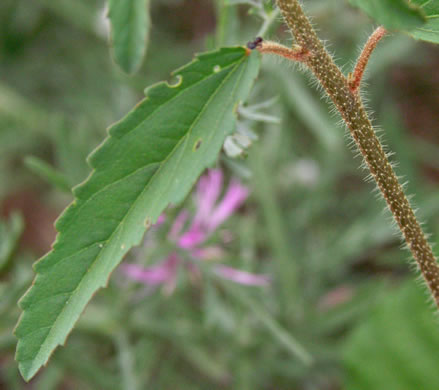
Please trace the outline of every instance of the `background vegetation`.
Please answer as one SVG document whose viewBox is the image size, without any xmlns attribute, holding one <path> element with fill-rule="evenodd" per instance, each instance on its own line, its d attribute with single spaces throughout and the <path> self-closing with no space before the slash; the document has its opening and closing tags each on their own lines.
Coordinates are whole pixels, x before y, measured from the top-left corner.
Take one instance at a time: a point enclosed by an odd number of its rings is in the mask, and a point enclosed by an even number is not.
<svg viewBox="0 0 439 390">
<path fill-rule="evenodd" d="M 264 58 L 263 67 L 249 104 L 259 103 L 275 97 L 276 102 L 256 115 L 240 115 L 241 125 L 250 127 L 260 138 L 239 158 L 222 157 L 217 164 L 230 176 L 238 177 L 251 191 L 245 206 L 225 223 L 210 242 L 227 242 L 222 258 L 214 261 L 250 271 L 272 275 L 270 288 L 240 286 L 213 277 L 208 262 L 200 278 L 194 281 L 182 270 L 174 291 L 151 289 L 130 280 L 119 270 L 113 274 L 108 288 L 97 293 L 64 347 L 56 351 L 49 365 L 28 386 L 21 380 L 13 358 L 16 341 L 11 333 L 20 313 L 16 304 L 33 279 L 32 263 L 49 249 L 54 237 L 53 220 L 71 200 L 69 188 L 83 180 L 90 171 L 84 159 L 105 136 L 105 129 L 138 103 L 146 86 L 169 77 L 170 71 L 190 61 L 194 53 L 222 45 L 244 44 L 255 37 L 262 22 L 245 4 L 228 5 L 221 1 L 164 0 L 152 3 L 150 40 L 145 60 L 135 76 L 127 76 L 111 61 L 104 1 L 3 0 L 0 4 L 0 197 L 2 217 L 0 228 L 0 388 L 11 389 L 227 389 L 438 389 L 437 375 L 439 336 L 437 323 L 421 286 L 413 282 L 414 276 L 390 218 L 359 167 L 361 160 L 346 145 L 351 143 L 337 117 L 328 113 L 328 105 L 310 85 L 308 76 L 278 59 Z M 405 176 L 433 244 L 439 240 L 439 150 L 438 75 L 439 53 L 438 48 L 395 33 L 384 40 L 374 54 L 368 72 L 367 95 L 386 144 L 396 153 L 397 173 Z M 373 26 L 370 20 L 343 0 L 308 0 L 305 7 L 342 66 L 347 72 Z M 125 259 L 155 265 L 167 252 L 166 232 L 178 210 L 171 210 L 164 227 L 156 228 L 141 247 Z M 290 39 L 281 23 L 274 23 L 268 35 L 285 42 Z M 297 354 L 296 341 L 311 354 L 315 362 L 308 366 Z M 195 208 L 190 196 L 183 207 Z"/>
</svg>

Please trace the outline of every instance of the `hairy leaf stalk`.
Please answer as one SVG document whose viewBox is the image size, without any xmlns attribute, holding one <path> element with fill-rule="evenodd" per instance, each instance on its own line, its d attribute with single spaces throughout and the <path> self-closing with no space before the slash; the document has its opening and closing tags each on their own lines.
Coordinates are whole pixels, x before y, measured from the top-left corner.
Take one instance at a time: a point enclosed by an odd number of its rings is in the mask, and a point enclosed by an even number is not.
<svg viewBox="0 0 439 390">
<path fill-rule="evenodd" d="M 309 53 L 304 62 L 312 71 L 336 106 L 349 130 L 398 225 L 408 246 L 412 253 L 431 292 L 437 306 L 439 307 L 439 269 L 436 259 L 415 215 L 413 210 L 376 135 L 358 93 L 350 88 L 348 79 L 344 76 L 331 57 L 316 34 L 309 20 L 305 15 L 297 0 L 277 0 L 278 5 L 290 29 L 298 44 Z"/>
<path fill-rule="evenodd" d="M 376 46 L 386 33 L 385 27 L 379 26 L 373 33 L 369 38 L 364 47 L 357 61 L 354 71 L 348 75 L 348 80 L 350 88 L 352 92 L 356 92 L 360 86 L 361 81 L 366 67 L 369 59 L 372 53 Z"/>
</svg>

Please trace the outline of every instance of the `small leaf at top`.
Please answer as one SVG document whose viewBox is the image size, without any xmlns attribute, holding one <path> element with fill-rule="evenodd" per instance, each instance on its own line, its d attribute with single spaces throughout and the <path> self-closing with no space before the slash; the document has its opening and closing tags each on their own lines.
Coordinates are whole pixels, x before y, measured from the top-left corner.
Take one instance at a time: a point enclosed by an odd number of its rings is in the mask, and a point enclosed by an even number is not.
<svg viewBox="0 0 439 390">
<path fill-rule="evenodd" d="M 350 0 L 350 3 L 355 6 L 360 8 L 381 25 L 390 30 L 402 30 L 407 31 L 422 26 L 426 21 L 424 13 L 420 7 L 414 2 L 409 3 L 407 0 Z"/>
<path fill-rule="evenodd" d="M 249 54 L 244 47 L 235 47 L 198 55 L 194 61 L 172 73 L 180 80 L 174 87 L 162 81 L 146 90 L 146 97 L 124 118 L 110 128 L 108 137 L 88 159 L 93 171 L 87 180 L 73 191 L 75 198 L 56 223 L 58 234 L 52 251 L 35 264 L 36 277 L 32 286 L 20 301 L 23 312 L 15 331 L 18 341 L 16 356 L 22 376 L 28 381 L 45 364 L 56 347 L 64 343 L 70 331 L 96 290 L 106 285 L 110 275 L 131 247 L 140 243 L 144 234 L 168 205 L 180 202 L 186 195 L 203 170 L 215 161 L 226 137 L 234 130 L 236 105 L 246 98 L 259 69 L 259 56 L 257 52 Z"/>
<path fill-rule="evenodd" d="M 139 69 L 146 51 L 150 26 L 149 9 L 149 0 L 109 0 L 109 17 L 111 25 L 111 38 L 113 49 L 113 54 L 115 62 L 127 73 L 133 73 Z"/>
</svg>

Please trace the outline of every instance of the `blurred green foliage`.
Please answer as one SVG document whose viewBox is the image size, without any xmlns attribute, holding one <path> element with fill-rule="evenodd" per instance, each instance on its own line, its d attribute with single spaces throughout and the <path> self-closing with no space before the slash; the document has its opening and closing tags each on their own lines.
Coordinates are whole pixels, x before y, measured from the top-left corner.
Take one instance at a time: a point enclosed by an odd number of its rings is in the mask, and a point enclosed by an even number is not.
<svg viewBox="0 0 439 390">
<path fill-rule="evenodd" d="M 414 389 L 433 390 L 439 388 L 439 380 L 436 369 L 439 363 L 437 351 L 439 347 L 439 335 L 437 318 L 431 315 L 431 306 L 426 300 L 426 294 L 411 280 L 388 294 L 389 289 L 383 290 L 381 295 L 376 299 L 376 304 L 365 321 L 355 329 L 347 340 L 344 356 L 347 373 L 347 389 L 359 390 L 377 388 L 384 388 L 390 390 L 409 390 Z"/>
<path fill-rule="evenodd" d="M 399 31 L 403 31 L 420 40 L 435 43 L 439 43 L 439 2 L 432 0 L 349 0 L 351 4 L 364 10 L 375 21 L 391 31 L 395 30 Z"/>
<path fill-rule="evenodd" d="M 132 282 L 116 271 L 107 288 L 97 294 L 72 333 L 66 346 L 55 353 L 49 365 L 28 386 L 21 380 L 13 358 L 16 340 L 11 333 L 19 315 L 17 301 L 33 279 L 32 264 L 53 242 L 52 220 L 71 200 L 71 196 L 55 187 L 46 172 L 57 173 L 71 185 L 81 182 L 90 172 L 84 159 L 105 136 L 105 128 L 123 116 L 142 96 L 144 87 L 169 77 L 170 71 L 188 62 L 196 52 L 221 45 L 243 44 L 255 37 L 264 22 L 245 4 L 231 6 L 222 1 L 163 0 L 151 3 L 151 31 L 147 56 L 138 73 L 128 78 L 110 59 L 104 2 L 79 0 L 46 1 L 2 0 L 0 4 L 0 195 L 3 216 L 19 208 L 26 228 L 0 279 L 0 386 L 9 389 L 121 389 L 301 389 L 332 390 L 352 387 L 352 369 L 371 363 L 355 356 L 361 345 L 358 339 L 376 325 L 370 312 L 388 310 L 388 319 L 375 332 L 391 335 L 394 324 L 414 305 L 421 310 L 422 297 L 406 301 L 397 286 L 414 277 L 391 220 L 358 166 L 362 163 L 347 146 L 350 141 L 318 91 L 309 86 L 309 77 L 285 62 L 264 57 L 262 73 L 250 99 L 253 104 L 278 96 L 277 103 L 264 111 L 281 119 L 281 125 L 259 122 L 250 124 L 260 137 L 248 151 L 248 159 L 221 158 L 220 165 L 236 176 L 246 174 L 252 195 L 243 211 L 228 221 L 220 233 L 231 237 L 221 262 L 251 271 L 270 273 L 274 279 L 272 287 L 263 289 L 235 286 L 215 278 L 207 268 L 197 283 L 183 273 L 172 296 Z M 414 41 L 403 35 L 392 35 L 382 42 L 371 59 L 365 91 L 388 148 L 396 153 L 397 173 L 404 176 L 434 243 L 439 237 L 438 171 L 437 100 L 438 82 L 434 76 L 439 60 L 437 49 Z M 373 29 L 368 18 L 342 0 L 309 0 L 305 4 L 322 38 L 329 42 L 338 62 L 348 73 L 360 47 Z M 432 365 L 431 354 L 413 345 L 413 338 L 426 340 L 433 328 L 415 325 L 394 335 L 397 345 L 412 356 L 410 383 L 421 383 L 419 364 Z M 168 253 L 164 227 L 149 234 L 144 245 L 127 257 L 151 265 Z M 372 367 L 361 374 L 367 389 L 385 388 L 401 368 L 389 361 L 394 355 L 390 346 L 387 354 L 371 349 L 389 368 L 387 377 L 375 377 Z M 295 339 L 313 356 L 314 364 L 306 367 L 287 346 Z M 290 38 L 276 21 L 265 35 L 287 42 Z M 406 332 L 422 332 L 410 339 Z M 170 210 L 169 223 L 178 210 Z"/>
<path fill-rule="evenodd" d="M 426 22 L 426 18 L 420 7 L 417 7 L 405 0 L 365 0 L 350 0 L 351 4 L 361 8 L 376 21 L 388 29 L 405 30 L 411 30 L 415 28 L 420 27 Z"/>
</svg>

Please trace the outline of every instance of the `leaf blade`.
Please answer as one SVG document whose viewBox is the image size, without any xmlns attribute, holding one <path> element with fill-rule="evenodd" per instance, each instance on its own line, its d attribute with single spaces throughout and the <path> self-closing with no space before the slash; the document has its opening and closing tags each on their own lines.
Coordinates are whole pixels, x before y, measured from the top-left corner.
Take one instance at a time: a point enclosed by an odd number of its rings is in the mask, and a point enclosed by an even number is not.
<svg viewBox="0 0 439 390">
<path fill-rule="evenodd" d="M 226 48 L 200 55 L 190 64 L 173 72 L 180 77 L 180 83 L 172 87 L 164 83 L 159 83 L 146 90 L 146 97 L 124 118 L 109 129 L 109 137 L 90 155 L 89 162 L 94 170 L 87 180 L 74 190 L 75 199 L 55 224 L 59 232 L 52 251 L 35 264 L 37 275 L 31 288 L 20 301 L 23 312 L 15 333 L 19 339 L 16 358 L 23 376 L 27 381 L 45 364 L 56 347 L 64 343 L 75 322 L 97 289 L 106 285 L 109 275 L 131 247 L 139 243 L 146 229 L 154 222 L 169 203 L 177 203 L 183 199 L 205 167 L 214 162 L 225 138 L 233 129 L 235 119 L 233 111 L 236 104 L 247 96 L 258 71 L 259 59 L 257 52 L 248 56 L 245 48 Z"/>
</svg>

